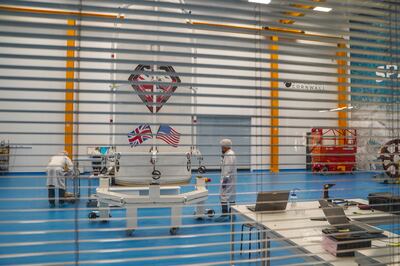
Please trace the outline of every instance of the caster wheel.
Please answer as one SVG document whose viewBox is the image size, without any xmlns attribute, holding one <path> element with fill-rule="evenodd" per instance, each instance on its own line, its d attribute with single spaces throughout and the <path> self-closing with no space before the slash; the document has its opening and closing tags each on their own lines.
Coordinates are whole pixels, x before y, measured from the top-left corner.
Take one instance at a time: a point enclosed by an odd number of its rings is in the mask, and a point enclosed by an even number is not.
<svg viewBox="0 0 400 266">
<path fill-rule="evenodd" d="M 355 174 L 357 170 L 354 166 L 351 170 L 351 174 L 354 175 L 355 175 Z"/>
<path fill-rule="evenodd" d="M 326 167 L 323 167 L 321 171 L 322 175 L 326 176 L 327 175 L 329 170 L 328 167 L 324 166 Z"/>
<path fill-rule="evenodd" d="M 178 228 L 174 227 L 170 229 L 170 234 L 172 235 L 176 235 L 178 231 Z"/>
<path fill-rule="evenodd" d="M 126 236 L 130 237 L 134 235 L 134 231 L 136 230 L 133 229 L 130 229 L 126 230 Z"/>
<path fill-rule="evenodd" d="M 210 209 L 206 211 L 206 215 L 210 218 L 214 217 L 215 213 L 216 212 L 212 209 Z"/>
<path fill-rule="evenodd" d="M 202 214 L 198 214 L 195 210 L 195 212 L 193 212 L 193 216 L 196 217 L 194 219 L 198 221 L 204 220 L 204 216 Z"/>
<path fill-rule="evenodd" d="M 89 213 L 88 216 L 89 219 L 96 219 L 98 217 L 96 213 L 92 211 L 92 212 Z"/>
</svg>

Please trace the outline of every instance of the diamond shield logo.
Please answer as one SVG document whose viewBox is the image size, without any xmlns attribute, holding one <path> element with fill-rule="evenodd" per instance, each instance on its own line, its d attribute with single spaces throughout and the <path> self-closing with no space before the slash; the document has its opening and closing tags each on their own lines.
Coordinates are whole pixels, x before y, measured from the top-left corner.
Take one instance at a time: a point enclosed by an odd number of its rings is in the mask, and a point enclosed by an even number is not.
<svg viewBox="0 0 400 266">
<path fill-rule="evenodd" d="M 151 74 L 152 69 L 150 65 L 138 65 L 135 69 L 135 71 L 143 71 L 144 73 L 129 75 L 131 76 L 127 79 L 132 82 L 140 82 L 140 84 L 131 84 L 132 88 L 139 93 L 138 97 L 139 96 L 143 102 L 152 113 L 159 111 L 168 100 L 178 87 L 174 83 L 180 83 L 181 81 L 172 66 L 165 66 L 153 67 L 159 71 L 166 71 L 164 76 Z M 171 83 L 166 85 L 156 84 L 146 84 L 145 81 L 152 82 L 160 82 Z M 152 94 L 156 92 L 160 94 Z"/>
</svg>

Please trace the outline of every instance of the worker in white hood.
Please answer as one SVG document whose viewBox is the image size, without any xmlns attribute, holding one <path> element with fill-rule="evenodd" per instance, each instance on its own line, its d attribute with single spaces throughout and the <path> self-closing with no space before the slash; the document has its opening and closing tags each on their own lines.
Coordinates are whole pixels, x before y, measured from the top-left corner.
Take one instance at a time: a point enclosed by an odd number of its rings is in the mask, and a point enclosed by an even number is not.
<svg viewBox="0 0 400 266">
<path fill-rule="evenodd" d="M 234 204 L 236 200 L 236 189 L 237 173 L 236 156 L 232 148 L 232 141 L 229 139 L 224 139 L 220 141 L 222 155 L 221 166 L 220 191 L 220 200 L 221 204 L 222 212 L 221 216 L 216 219 L 217 222 L 223 222 L 229 220 L 230 209 L 230 205 Z"/>
<path fill-rule="evenodd" d="M 48 195 L 50 207 L 55 207 L 55 189 L 58 188 L 59 194 L 59 203 L 61 207 L 64 203 L 66 186 L 65 180 L 65 176 L 73 172 L 73 164 L 66 151 L 63 151 L 56 155 L 52 156 L 48 164 L 47 169 L 47 179 Z"/>
</svg>

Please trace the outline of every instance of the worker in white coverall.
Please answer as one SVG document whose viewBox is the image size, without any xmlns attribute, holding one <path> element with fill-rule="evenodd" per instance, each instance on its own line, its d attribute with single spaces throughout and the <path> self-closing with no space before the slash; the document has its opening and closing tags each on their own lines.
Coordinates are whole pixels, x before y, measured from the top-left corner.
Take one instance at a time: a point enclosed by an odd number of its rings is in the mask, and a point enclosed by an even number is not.
<svg viewBox="0 0 400 266">
<path fill-rule="evenodd" d="M 216 218 L 216 222 L 223 222 L 229 220 L 230 216 L 230 205 L 234 204 L 236 200 L 236 189 L 237 173 L 236 156 L 232 148 L 232 141 L 229 139 L 224 139 L 220 141 L 222 154 L 221 167 L 220 190 L 220 198 L 222 213 L 220 217 Z"/>
<path fill-rule="evenodd" d="M 64 204 L 65 192 L 66 189 L 65 176 L 73 172 L 73 164 L 66 151 L 65 151 L 51 157 L 47 167 L 47 179 L 48 195 L 50 207 L 55 207 L 55 189 L 58 188 L 59 194 L 59 203 L 61 207 Z"/>
</svg>

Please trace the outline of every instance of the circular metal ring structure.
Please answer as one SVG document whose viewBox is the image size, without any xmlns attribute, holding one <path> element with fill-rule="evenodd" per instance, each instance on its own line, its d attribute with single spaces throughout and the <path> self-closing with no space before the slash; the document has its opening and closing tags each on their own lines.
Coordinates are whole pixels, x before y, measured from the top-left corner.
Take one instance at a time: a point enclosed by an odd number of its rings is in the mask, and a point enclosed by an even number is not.
<svg viewBox="0 0 400 266">
<path fill-rule="evenodd" d="M 380 159 L 382 160 L 383 168 L 387 175 L 392 178 L 400 178 L 400 139 L 394 139 L 383 145 L 380 151 Z"/>
<path fill-rule="evenodd" d="M 153 180 L 157 180 L 160 179 L 161 175 L 161 172 L 158 170 L 153 170 L 152 175 Z"/>
</svg>

